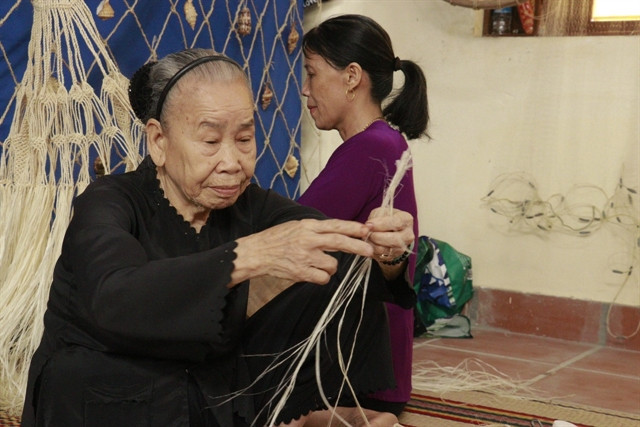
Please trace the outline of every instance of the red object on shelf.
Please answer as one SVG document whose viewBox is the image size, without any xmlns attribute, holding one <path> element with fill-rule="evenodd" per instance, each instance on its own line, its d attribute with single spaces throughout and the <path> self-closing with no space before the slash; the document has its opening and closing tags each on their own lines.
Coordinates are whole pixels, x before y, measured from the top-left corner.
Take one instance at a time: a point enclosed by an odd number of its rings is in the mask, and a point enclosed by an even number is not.
<svg viewBox="0 0 640 427">
<path fill-rule="evenodd" d="M 518 11 L 522 26 L 526 34 L 533 34 L 534 28 L 534 6 L 531 0 L 518 4 Z"/>
</svg>

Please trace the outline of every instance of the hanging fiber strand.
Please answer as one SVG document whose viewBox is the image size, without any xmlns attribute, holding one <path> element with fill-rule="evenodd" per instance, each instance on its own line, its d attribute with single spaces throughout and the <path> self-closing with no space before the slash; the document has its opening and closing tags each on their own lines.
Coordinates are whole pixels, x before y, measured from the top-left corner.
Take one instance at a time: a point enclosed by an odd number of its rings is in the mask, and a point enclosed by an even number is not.
<svg viewBox="0 0 640 427">
<path fill-rule="evenodd" d="M 277 418 L 284 407 L 294 388 L 298 374 L 304 362 L 311 353 L 315 351 L 316 373 L 316 379 L 320 394 L 327 408 L 333 409 L 324 393 L 319 369 L 320 359 L 320 352 L 325 330 L 329 323 L 338 316 L 338 331 L 337 335 L 338 363 L 343 374 L 343 387 L 349 389 L 357 404 L 357 400 L 347 376 L 352 352 L 355 346 L 355 341 L 347 351 L 349 355 L 346 361 L 339 340 L 341 327 L 345 314 L 344 308 L 349 305 L 358 291 L 359 286 L 363 286 L 362 295 L 365 295 L 371 269 L 371 258 L 356 256 L 313 330 L 307 338 L 296 345 L 280 353 L 266 370 L 247 387 L 230 395 L 227 401 L 247 391 L 263 377 L 284 364 L 288 366 L 282 380 L 275 389 L 272 400 L 265 406 L 271 406 L 280 395 L 266 425 L 273 426 L 277 424 Z M 392 203 L 398 186 L 402 178 L 411 166 L 411 157 L 410 150 L 406 150 L 396 164 L 396 172 L 385 191 L 382 207 L 386 214 L 393 211 Z M 346 420 L 333 410 L 331 415 L 347 426 L 351 426 Z M 362 408 L 358 405 L 363 420 L 368 425 L 367 419 Z M 335 401 L 338 401 L 343 391 L 341 389 Z M 361 304 L 361 312 L 365 302 L 363 297 Z M 251 357 L 260 357 L 268 355 L 251 355 Z M 358 324 L 355 335 L 357 336 L 360 324 Z M 266 407 L 261 411 L 267 411 Z"/>
<path fill-rule="evenodd" d="M 360 286 L 364 287 L 362 295 L 366 295 L 366 289 L 371 269 L 371 259 L 362 257 L 356 255 L 346 275 L 338 287 L 336 292 L 309 337 L 293 350 L 287 358 L 290 368 L 278 387 L 274 396 L 281 395 L 269 417 L 267 425 L 271 426 L 275 425 L 281 411 L 294 388 L 298 373 L 307 357 L 315 348 L 316 362 L 316 379 L 323 402 L 331 411 L 333 408 L 323 391 L 319 368 L 320 350 L 325 329 L 330 321 L 339 316 L 339 325 L 341 325 L 344 318 L 344 307 L 348 306 L 357 292 Z M 384 212 L 390 214 L 393 209 L 393 202 L 396 190 L 402 178 L 411 166 L 411 154 L 408 148 L 396 163 L 396 171 L 385 192 L 382 205 Z M 345 360 L 344 353 L 340 347 L 340 326 L 337 335 L 339 365 L 343 374 L 343 385 L 335 401 L 338 401 L 345 387 L 350 390 L 365 423 L 369 425 L 366 416 L 359 405 L 351 387 L 347 374 L 355 342 L 346 351 L 349 355 Z M 333 410 L 331 414 L 346 426 L 351 425 Z M 356 337 L 358 332 L 360 324 L 356 329 Z M 360 308 L 363 309 L 364 297 Z"/>
<path fill-rule="evenodd" d="M 640 213 L 637 187 L 628 186 L 621 176 L 614 191 L 610 195 L 599 186 L 586 184 L 574 186 L 564 194 L 559 193 L 543 198 L 533 177 L 528 174 L 520 172 L 500 175 L 493 182 L 490 190 L 482 200 L 491 211 L 508 219 L 512 230 L 528 233 L 549 233 L 556 232 L 578 237 L 591 236 L 603 227 L 608 226 L 617 229 L 624 251 L 616 255 L 616 260 L 611 269 L 616 278 L 620 278 L 618 289 L 607 311 L 606 319 L 607 333 L 616 340 L 627 340 L 640 333 L 640 321 L 630 335 L 614 331 L 611 327 L 611 312 L 623 289 L 627 286 L 640 283 L 637 281 L 640 259 Z"/>
<path fill-rule="evenodd" d="M 90 12 L 83 0 L 32 0 L 34 13 L 26 69 L 12 99 L 15 111 L 8 136 L 2 145 L 0 160 L 0 302 L 0 406 L 16 412 L 20 410 L 24 396 L 29 362 L 40 340 L 43 329 L 42 319 L 46 306 L 53 270 L 71 214 L 72 199 L 84 190 L 90 181 L 89 151 L 98 153 L 107 174 L 112 170 L 112 151 L 117 150 L 128 171 L 140 162 L 141 125 L 135 121 L 127 96 L 128 79 L 121 75 L 106 49 L 96 28 Z M 103 78 L 99 97 L 89 84 L 80 53 L 80 45 L 92 54 L 91 60 Z"/>
</svg>

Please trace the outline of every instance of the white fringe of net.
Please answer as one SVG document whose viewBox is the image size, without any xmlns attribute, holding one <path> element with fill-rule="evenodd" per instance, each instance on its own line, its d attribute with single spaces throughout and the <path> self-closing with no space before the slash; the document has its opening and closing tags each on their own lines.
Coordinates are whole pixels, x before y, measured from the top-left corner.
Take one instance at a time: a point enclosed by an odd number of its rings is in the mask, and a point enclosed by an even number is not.
<svg viewBox="0 0 640 427">
<path fill-rule="evenodd" d="M 47 1 L 33 0 L 34 19 L 28 51 L 27 69 L 15 92 L 15 112 L 8 138 L 4 141 L 0 165 L 0 299 L 2 303 L 0 317 L 0 406 L 16 409 L 21 405 L 26 384 L 26 376 L 30 358 L 38 344 L 43 330 L 42 317 L 45 309 L 53 269 L 71 213 L 71 200 L 89 184 L 89 147 L 94 147 L 102 159 L 106 170 L 111 170 L 109 162 L 112 145 L 118 145 L 126 155 L 129 169 L 140 161 L 140 129 L 130 111 L 127 93 L 128 80 L 117 69 L 94 26 L 92 17 L 84 2 L 71 0 Z M 99 97 L 87 82 L 85 71 L 75 54 L 81 43 L 91 49 L 104 79 Z"/>
</svg>

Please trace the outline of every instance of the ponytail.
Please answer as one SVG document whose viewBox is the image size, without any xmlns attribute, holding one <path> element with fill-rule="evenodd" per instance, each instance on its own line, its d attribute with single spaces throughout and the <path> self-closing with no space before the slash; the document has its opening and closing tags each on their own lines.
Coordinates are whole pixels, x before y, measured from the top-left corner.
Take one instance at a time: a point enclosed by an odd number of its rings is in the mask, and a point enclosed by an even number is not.
<svg viewBox="0 0 640 427">
<path fill-rule="evenodd" d="M 408 60 L 401 60 L 399 65 L 405 77 L 404 85 L 401 90 L 383 110 L 383 115 L 388 122 L 398 127 L 400 131 L 406 135 L 408 139 L 414 139 L 424 136 L 428 137 L 427 128 L 429 120 L 426 78 L 422 70 L 415 62 Z"/>
<path fill-rule="evenodd" d="M 426 132 L 429 120 L 428 111 L 426 79 L 422 70 L 417 64 L 409 60 L 401 60 L 395 56 L 389 35 L 379 24 L 370 18 L 362 15 L 348 14 L 328 19 L 306 33 L 303 38 L 302 47 L 305 54 L 313 53 L 319 55 L 336 69 L 343 70 L 352 62 L 358 63 L 371 79 L 371 98 L 381 104 L 392 94 L 394 72 L 401 70 L 404 74 L 404 86 L 400 91 L 383 110 L 383 115 L 388 122 L 398 127 L 410 140 L 429 135 Z"/>
</svg>

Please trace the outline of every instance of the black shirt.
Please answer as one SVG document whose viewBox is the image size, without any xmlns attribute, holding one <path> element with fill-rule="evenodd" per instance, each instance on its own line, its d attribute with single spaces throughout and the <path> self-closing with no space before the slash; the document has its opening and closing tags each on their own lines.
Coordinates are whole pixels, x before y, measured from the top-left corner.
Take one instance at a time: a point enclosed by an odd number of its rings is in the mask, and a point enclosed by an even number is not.
<svg viewBox="0 0 640 427">
<path fill-rule="evenodd" d="M 223 405 L 217 398 L 245 388 L 269 363 L 241 357 L 244 352 L 282 351 L 309 333 L 331 295 L 332 287 L 304 284 L 291 288 L 278 298 L 279 307 L 264 308 L 255 317 L 261 321 L 246 321 L 248 281 L 229 289 L 235 256 L 236 239 L 291 220 L 323 217 L 317 210 L 302 206 L 271 191 L 250 185 L 233 206 L 211 212 L 206 225 L 197 233 L 171 206 L 159 187 L 154 164 L 147 157 L 136 171 L 120 175 L 105 176 L 90 185 L 74 202 L 74 211 L 55 270 L 46 314 L 43 340 L 32 361 L 23 418 L 23 426 L 34 425 L 34 419 L 67 426 L 96 423 L 87 417 L 94 416 L 106 423 L 119 422 L 108 417 L 126 413 L 117 404 L 132 408 L 132 401 L 146 407 L 126 417 L 130 424 L 136 417 L 156 420 L 151 425 L 188 425 L 186 381 L 192 377 L 199 384 L 220 425 L 234 425 L 236 417 L 251 421 L 267 399 L 250 397 L 245 394 Z M 376 359 L 383 374 L 389 359 L 382 304 L 372 305 L 366 316 L 377 332 L 365 334 L 383 349 Z M 298 393 L 284 416 L 296 417 L 322 404 L 318 398 Z M 388 372 L 373 381 L 363 376 L 362 391 L 388 386 L 393 376 Z M 387 287 L 371 287 L 377 300 L 392 298 Z M 374 271 L 372 283 L 385 283 L 379 271 Z M 298 316 L 294 332 L 289 325 Z M 267 384 L 255 393 L 267 393 Z"/>
</svg>

